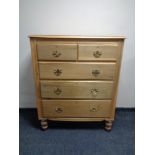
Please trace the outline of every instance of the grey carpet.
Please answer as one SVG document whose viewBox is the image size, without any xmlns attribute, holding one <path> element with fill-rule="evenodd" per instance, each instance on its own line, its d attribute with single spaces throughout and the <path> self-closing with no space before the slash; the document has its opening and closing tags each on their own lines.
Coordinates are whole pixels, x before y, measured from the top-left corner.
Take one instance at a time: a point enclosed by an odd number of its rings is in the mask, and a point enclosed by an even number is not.
<svg viewBox="0 0 155 155">
<path fill-rule="evenodd" d="M 40 125 L 37 119 L 37 115 L 36 110 L 32 109 L 20 109 L 20 131 L 19 135 L 20 137 L 20 145 L 19 143 L 20 151 L 20 155 L 135 155 L 135 133 L 134 129 L 135 123 L 135 113 L 134 109 L 118 109 L 116 112 L 116 118 L 111 132 L 106 132 L 103 128 L 103 123 L 76 123 L 54 122 L 49 123 L 50 128 L 46 131 L 40 130 Z"/>
</svg>

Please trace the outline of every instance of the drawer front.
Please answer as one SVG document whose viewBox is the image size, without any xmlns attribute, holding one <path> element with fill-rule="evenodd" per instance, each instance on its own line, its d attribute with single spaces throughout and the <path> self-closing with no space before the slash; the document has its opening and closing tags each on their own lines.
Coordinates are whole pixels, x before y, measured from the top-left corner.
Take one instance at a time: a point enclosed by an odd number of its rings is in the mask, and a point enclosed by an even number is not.
<svg viewBox="0 0 155 155">
<path fill-rule="evenodd" d="M 72 98 L 79 99 L 77 98 L 90 99 L 110 99 L 112 98 L 113 82 L 114 81 L 41 81 L 41 96 L 44 98 Z"/>
<path fill-rule="evenodd" d="M 40 78 L 43 79 L 96 79 L 113 80 L 114 78 L 115 72 L 115 68 L 116 64 L 114 63 L 80 63 L 62 62 L 57 63 L 53 62 L 40 62 L 39 64 L 40 74 Z"/>
<path fill-rule="evenodd" d="M 78 59 L 81 60 L 95 60 L 93 61 L 101 60 L 99 61 L 106 60 L 114 61 L 118 60 L 120 54 L 119 45 L 118 43 L 80 43 L 79 46 L 79 52 Z"/>
<path fill-rule="evenodd" d="M 93 100 L 95 101 L 89 100 L 44 100 L 42 101 L 43 111 L 43 117 L 48 117 L 46 118 L 55 117 L 110 117 L 111 113 L 112 103 L 111 105 L 111 100 Z"/>
<path fill-rule="evenodd" d="M 41 60 L 76 60 L 77 58 L 77 44 L 67 44 L 63 43 L 65 44 L 39 44 L 37 45 L 38 59 Z"/>
</svg>

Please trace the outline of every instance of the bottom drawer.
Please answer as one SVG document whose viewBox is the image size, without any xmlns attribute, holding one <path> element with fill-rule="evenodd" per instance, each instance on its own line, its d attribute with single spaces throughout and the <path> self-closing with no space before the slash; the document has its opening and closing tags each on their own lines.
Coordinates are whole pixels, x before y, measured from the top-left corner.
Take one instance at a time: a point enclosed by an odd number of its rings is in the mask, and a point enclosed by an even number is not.
<svg viewBox="0 0 155 155">
<path fill-rule="evenodd" d="M 44 117 L 50 118 L 51 117 L 110 117 L 111 115 L 112 104 L 111 100 L 74 100 L 42 100 L 43 116 Z"/>
</svg>

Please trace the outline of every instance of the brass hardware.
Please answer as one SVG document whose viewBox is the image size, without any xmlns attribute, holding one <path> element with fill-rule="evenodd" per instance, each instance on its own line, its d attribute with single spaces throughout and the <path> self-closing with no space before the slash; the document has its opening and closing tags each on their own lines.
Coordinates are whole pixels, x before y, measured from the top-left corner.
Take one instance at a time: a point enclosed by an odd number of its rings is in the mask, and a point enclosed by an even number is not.
<svg viewBox="0 0 155 155">
<path fill-rule="evenodd" d="M 93 108 L 90 109 L 91 112 L 96 112 L 97 110 L 97 109 L 93 107 Z"/>
<path fill-rule="evenodd" d="M 100 74 L 100 70 L 92 70 L 92 74 L 95 76 L 98 76 Z"/>
<path fill-rule="evenodd" d="M 98 51 L 96 51 L 93 53 L 94 57 L 99 58 L 102 54 L 102 52 Z"/>
<path fill-rule="evenodd" d="M 53 56 L 56 57 L 60 57 L 61 53 L 56 50 L 57 51 L 53 51 Z"/>
<path fill-rule="evenodd" d="M 92 96 L 97 96 L 97 93 L 100 92 L 96 89 L 92 89 L 91 92 Z"/>
<path fill-rule="evenodd" d="M 63 109 L 61 108 L 57 108 L 54 110 L 58 113 L 62 113 L 63 111 Z"/>
<path fill-rule="evenodd" d="M 54 93 L 57 95 L 60 95 L 62 92 L 63 91 L 59 88 L 58 87 L 55 91 L 54 89 Z"/>
<path fill-rule="evenodd" d="M 57 77 L 58 76 L 62 74 L 62 70 L 60 69 L 56 69 L 55 71 L 54 69 L 54 73 Z"/>
</svg>

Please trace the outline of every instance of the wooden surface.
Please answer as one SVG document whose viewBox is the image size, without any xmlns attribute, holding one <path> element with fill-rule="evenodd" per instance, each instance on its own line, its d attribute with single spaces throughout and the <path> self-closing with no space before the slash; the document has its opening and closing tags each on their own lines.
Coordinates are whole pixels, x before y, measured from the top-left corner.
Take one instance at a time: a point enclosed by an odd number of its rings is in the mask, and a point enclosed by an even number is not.
<svg viewBox="0 0 155 155">
<path fill-rule="evenodd" d="M 37 45 L 38 57 L 39 60 L 76 60 L 77 58 L 77 44 L 61 43 L 60 43 L 56 42 L 58 43 L 40 44 Z"/>
<path fill-rule="evenodd" d="M 51 117 L 110 117 L 111 111 L 111 107 L 112 105 L 110 100 L 93 100 L 95 101 L 89 100 L 43 100 L 43 115 L 48 118 Z"/>
<path fill-rule="evenodd" d="M 113 105 L 111 111 L 112 109 L 112 118 L 116 117 L 115 116 L 115 110 L 117 97 L 118 87 L 119 81 L 120 71 L 122 59 L 123 51 L 124 41 L 120 41 L 119 43 L 119 47 L 120 53 L 119 58 L 116 64 L 116 68 L 115 77 L 116 77 L 114 81 L 113 96 L 112 101 Z"/>
<path fill-rule="evenodd" d="M 58 81 L 50 81 L 44 80 L 46 81 L 41 81 L 41 96 L 44 98 L 59 98 L 66 99 L 64 98 L 77 99 L 110 99 L 112 98 L 113 82 L 111 81 L 62 81 L 64 80 Z M 58 90 L 62 91 L 60 93 L 56 93 L 60 91 Z"/>
<path fill-rule="evenodd" d="M 43 122 L 47 120 L 66 121 L 101 121 L 106 120 L 107 122 L 106 127 L 111 129 L 112 124 L 109 125 L 109 121 L 114 121 L 116 103 L 118 86 L 120 70 L 122 55 L 124 40 L 126 38 L 119 36 L 111 37 L 99 36 L 61 36 L 39 35 L 30 35 L 31 48 L 32 52 L 32 58 L 34 74 L 35 85 L 36 95 L 36 102 L 38 113 L 38 119 Z"/>
<path fill-rule="evenodd" d="M 76 118 L 70 117 L 51 117 L 46 119 L 49 119 L 47 120 L 56 121 L 62 121 L 77 122 L 93 122 L 104 121 L 107 120 L 105 121 L 110 120 L 111 122 L 112 118 L 108 117 L 81 117 L 83 118 L 77 117 Z"/>
<path fill-rule="evenodd" d="M 48 38 L 55 39 L 81 39 L 85 38 L 88 39 L 86 38 L 91 39 L 99 39 L 97 38 L 102 39 L 121 39 L 122 40 L 123 39 L 124 41 L 125 37 L 123 36 L 82 36 L 68 35 L 30 35 L 27 37 L 32 38 L 43 38 L 44 39 Z"/>
<path fill-rule="evenodd" d="M 36 40 L 33 38 L 30 39 L 31 47 L 32 55 L 31 53 L 32 57 L 32 62 L 33 68 L 34 78 L 35 86 L 36 102 L 37 109 L 38 115 L 39 120 L 42 116 L 41 99 L 40 87 L 39 74 L 39 70 L 37 60 L 37 55 L 36 44 Z"/>
<path fill-rule="evenodd" d="M 39 62 L 39 66 L 40 76 L 41 79 L 89 79 L 95 79 L 110 80 L 114 80 L 115 74 L 116 63 L 114 62 L 107 63 L 109 62 L 102 63 L 82 62 L 43 62 Z"/>
<path fill-rule="evenodd" d="M 98 60 L 102 61 L 106 60 L 115 61 L 117 60 L 120 52 L 119 49 L 119 44 L 116 42 L 105 42 L 99 43 L 95 42 L 91 43 L 93 42 L 90 42 L 86 43 L 80 43 L 78 44 L 79 54 L 78 59 L 81 60 L 95 60 L 99 61 Z M 97 52 L 101 54 L 97 57 L 95 57 L 95 55 Z"/>
</svg>

